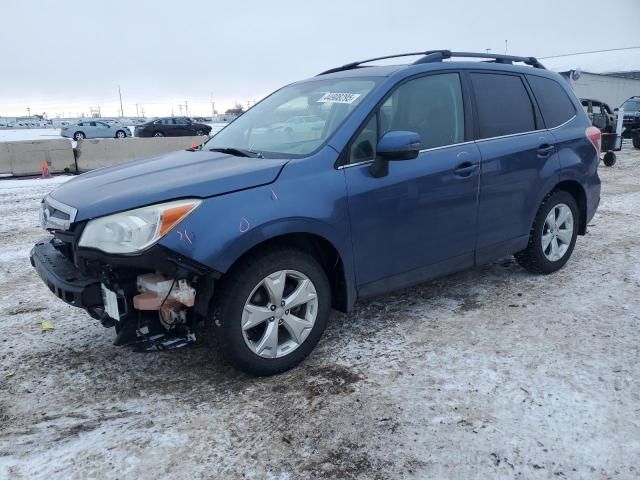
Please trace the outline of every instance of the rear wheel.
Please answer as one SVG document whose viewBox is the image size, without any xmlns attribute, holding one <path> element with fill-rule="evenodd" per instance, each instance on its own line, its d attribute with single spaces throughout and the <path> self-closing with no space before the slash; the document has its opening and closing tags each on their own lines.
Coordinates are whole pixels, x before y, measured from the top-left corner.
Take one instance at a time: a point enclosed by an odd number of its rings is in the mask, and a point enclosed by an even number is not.
<svg viewBox="0 0 640 480">
<path fill-rule="evenodd" d="M 295 366 L 311 352 L 319 340 L 327 324 L 331 303 L 329 282 L 323 269 L 314 258 L 305 253 L 295 250 L 272 250 L 249 258 L 233 270 L 224 281 L 216 310 L 216 318 L 220 321 L 223 348 L 226 356 L 232 364 L 241 370 L 256 375 L 271 375 L 285 371 Z"/>
<path fill-rule="evenodd" d="M 547 274 L 555 272 L 564 266 L 570 257 L 574 248 L 577 236 L 579 219 L 577 205 L 572 195 L 564 191 L 555 191 L 547 196 L 538 210 L 526 249 L 515 254 L 515 258 L 520 265 L 529 271 L 534 273 Z"/>
<path fill-rule="evenodd" d="M 640 149 L 640 132 L 635 132 L 632 136 L 632 141 L 634 148 L 639 149 Z"/>
<path fill-rule="evenodd" d="M 154 132 L 153 137 L 162 137 L 165 135 L 161 132 L 159 131 L 155 131 L 157 132 Z"/>
<path fill-rule="evenodd" d="M 124 131 L 120 130 L 119 129 L 116 133 L 115 137 L 118 138 L 126 138 L 126 133 Z"/>
<path fill-rule="evenodd" d="M 85 138 L 85 134 L 83 132 L 79 131 L 74 133 L 73 137 L 76 141 L 80 141 L 84 139 Z"/>
<path fill-rule="evenodd" d="M 204 136 L 205 134 L 203 130 L 197 130 L 196 132 L 196 136 Z"/>
</svg>

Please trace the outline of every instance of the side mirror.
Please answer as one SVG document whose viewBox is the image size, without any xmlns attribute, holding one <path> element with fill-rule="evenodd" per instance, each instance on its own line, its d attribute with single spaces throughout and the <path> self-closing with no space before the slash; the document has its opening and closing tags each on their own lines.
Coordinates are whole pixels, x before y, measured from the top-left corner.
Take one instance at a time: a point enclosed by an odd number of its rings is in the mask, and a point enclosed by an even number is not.
<svg viewBox="0 0 640 480">
<path fill-rule="evenodd" d="M 371 175 L 377 178 L 388 175 L 388 161 L 398 161 L 414 159 L 418 156 L 421 145 L 420 138 L 417 133 L 408 131 L 390 131 L 383 135 L 377 144 L 376 153 L 376 158 L 370 168 Z"/>
<path fill-rule="evenodd" d="M 620 111 L 619 110 L 619 108 L 614 108 L 614 112 Z"/>
</svg>

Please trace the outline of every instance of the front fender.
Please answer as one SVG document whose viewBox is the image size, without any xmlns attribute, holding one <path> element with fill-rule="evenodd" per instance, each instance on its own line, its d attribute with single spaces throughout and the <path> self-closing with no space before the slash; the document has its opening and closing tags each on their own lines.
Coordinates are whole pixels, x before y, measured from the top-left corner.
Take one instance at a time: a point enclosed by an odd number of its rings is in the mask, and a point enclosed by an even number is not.
<svg viewBox="0 0 640 480">
<path fill-rule="evenodd" d="M 311 158 L 291 161 L 284 168 L 275 183 L 205 199 L 200 206 L 161 240 L 160 244 L 217 272 L 224 273 L 247 251 L 263 242 L 285 234 L 302 233 L 317 235 L 332 244 L 342 259 L 347 287 L 354 291 L 354 271 L 344 172 L 333 168 L 334 156 L 324 156 L 320 158 Z"/>
</svg>

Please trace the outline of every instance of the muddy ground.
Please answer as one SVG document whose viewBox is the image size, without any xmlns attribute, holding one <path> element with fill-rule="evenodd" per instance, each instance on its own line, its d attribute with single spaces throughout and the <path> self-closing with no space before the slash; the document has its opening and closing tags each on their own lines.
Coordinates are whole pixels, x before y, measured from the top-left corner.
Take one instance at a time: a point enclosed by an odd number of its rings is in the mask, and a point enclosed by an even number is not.
<svg viewBox="0 0 640 480">
<path fill-rule="evenodd" d="M 144 355 L 112 346 L 114 332 L 53 297 L 29 265 L 29 247 L 42 235 L 37 218 L 38 200 L 59 181 L 0 181 L 0 478 L 225 478 L 274 479 L 515 478 L 636 478 L 640 477 L 640 152 L 626 146 L 614 168 L 599 168 L 603 184 L 603 201 L 586 237 L 579 238 L 573 257 L 561 272 L 545 277 L 528 274 L 510 259 L 362 303 L 349 316 L 333 312 L 327 332 L 310 358 L 296 369 L 276 377 L 256 380 L 225 365 L 208 337 L 189 350 Z M 56 329 L 42 331 L 42 321 L 52 321 Z"/>
</svg>

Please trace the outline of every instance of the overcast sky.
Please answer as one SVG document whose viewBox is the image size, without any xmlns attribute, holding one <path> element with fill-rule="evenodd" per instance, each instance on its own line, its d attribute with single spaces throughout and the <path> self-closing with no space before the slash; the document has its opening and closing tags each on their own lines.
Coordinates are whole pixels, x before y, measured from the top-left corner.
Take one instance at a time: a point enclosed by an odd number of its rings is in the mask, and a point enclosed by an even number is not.
<svg viewBox="0 0 640 480">
<path fill-rule="evenodd" d="M 219 111 L 230 107 L 236 102 L 258 99 L 285 83 L 312 76 L 325 69 L 355 60 L 394 53 L 442 48 L 480 52 L 488 48 L 503 54 L 507 38 L 510 54 L 541 57 L 572 52 L 640 45 L 640 0 L 609 1 L 594 0 L 476 1 L 365 0 L 308 2 L 301 0 L 240 1 L 158 0 L 111 1 L 42 0 L 1 0 L 0 5 L 0 116 L 26 115 L 29 106 L 32 113 L 47 112 L 49 116 L 87 114 L 90 106 L 101 106 L 103 115 L 118 115 L 118 84 L 122 89 L 125 115 L 135 115 L 137 102 L 147 115 L 164 115 L 179 112 L 178 104 L 188 102 L 191 115 L 211 115 L 211 94 Z"/>
</svg>

